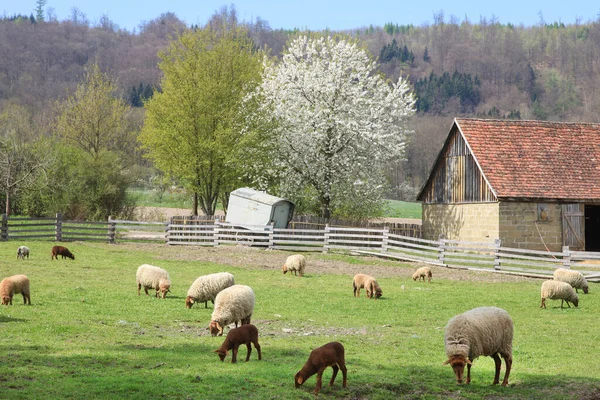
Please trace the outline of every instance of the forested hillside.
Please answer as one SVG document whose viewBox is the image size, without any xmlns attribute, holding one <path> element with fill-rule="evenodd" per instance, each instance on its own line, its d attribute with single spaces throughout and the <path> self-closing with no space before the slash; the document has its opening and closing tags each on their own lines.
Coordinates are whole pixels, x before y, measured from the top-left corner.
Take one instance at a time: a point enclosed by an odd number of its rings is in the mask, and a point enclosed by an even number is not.
<svg viewBox="0 0 600 400">
<path fill-rule="evenodd" d="M 599 122 L 600 96 L 600 20 L 568 24 L 541 21 L 535 26 L 517 26 L 483 18 L 479 21 L 449 19 L 441 13 L 432 16 L 432 23 L 419 26 L 390 24 L 380 27 L 362 27 L 342 33 L 358 38 L 379 61 L 381 71 L 394 81 L 401 75 L 407 77 L 417 96 L 417 115 L 411 123 L 414 134 L 406 152 L 406 160 L 390 166 L 389 175 L 393 186 L 388 197 L 410 199 L 426 177 L 455 116 Z M 30 138 L 51 135 L 57 101 L 66 98 L 85 77 L 85 67 L 93 63 L 116 78 L 117 94 L 132 108 L 127 117 L 128 131 L 134 133 L 139 130 L 143 116 L 143 102 L 159 89 L 160 75 L 157 52 L 184 30 L 198 28 L 186 26 L 175 14 L 164 14 L 144 24 L 135 32 L 122 31 L 105 16 L 95 26 L 75 10 L 69 21 L 39 20 L 32 15 L 5 16 L 0 22 L 0 133 L 13 129 Z M 269 48 L 272 56 L 280 55 L 287 41 L 299 32 L 270 29 L 268 22 L 260 19 L 244 22 L 236 21 L 235 12 L 225 10 L 214 15 L 206 24 L 218 24 L 223 17 L 246 26 L 257 47 Z M 132 145 L 130 163 L 143 165 L 148 163 Z"/>
</svg>

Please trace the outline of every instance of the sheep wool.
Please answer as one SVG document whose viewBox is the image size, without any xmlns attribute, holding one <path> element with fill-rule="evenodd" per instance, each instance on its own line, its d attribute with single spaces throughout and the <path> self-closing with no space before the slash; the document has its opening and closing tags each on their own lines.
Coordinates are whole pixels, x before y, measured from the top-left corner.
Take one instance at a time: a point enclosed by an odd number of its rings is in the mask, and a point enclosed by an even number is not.
<svg viewBox="0 0 600 400">
<path fill-rule="evenodd" d="M 585 295 L 589 290 L 588 282 L 587 281 L 581 272 L 573 270 L 563 268 L 559 268 L 554 271 L 553 276 L 555 280 L 565 282 L 571 285 L 575 290 L 582 289 Z"/>
<path fill-rule="evenodd" d="M 223 328 L 231 323 L 235 323 L 237 328 L 237 323 L 241 322 L 242 325 L 250 323 L 255 303 L 255 295 L 253 291 L 249 286 L 236 284 L 220 291 L 215 298 L 213 312 L 211 316 L 211 322 L 209 326 L 212 336 L 221 336 L 223 332 Z"/>
<path fill-rule="evenodd" d="M 161 268 L 147 264 L 144 264 L 137 268 L 136 277 L 136 282 L 138 286 L 138 296 L 142 287 L 148 296 L 148 289 L 156 289 L 156 297 L 159 297 L 159 291 L 162 295 L 162 299 L 166 297 L 166 293 L 170 291 L 171 281 L 168 272 Z"/>
<path fill-rule="evenodd" d="M 541 303 L 540 308 L 546 308 L 545 300 L 548 299 L 556 300 L 561 299 L 561 309 L 563 306 L 563 302 L 567 302 L 568 307 L 570 308 L 569 302 L 573 303 L 575 307 L 578 307 L 578 295 L 570 284 L 563 282 L 555 280 L 547 280 L 542 283 L 541 290 Z"/>
<path fill-rule="evenodd" d="M 14 294 L 22 294 L 24 302 L 24 304 L 31 304 L 30 297 L 30 282 L 27 276 L 23 275 L 14 275 L 3 279 L 0 283 L 0 296 L 3 305 L 12 305 L 12 301 Z"/>
<path fill-rule="evenodd" d="M 505 310 L 495 307 L 479 307 L 458 315 L 450 319 L 447 325 L 445 333 L 445 348 L 448 359 L 444 364 L 451 364 L 458 384 L 462 383 L 463 379 L 464 367 L 467 366 L 467 373 L 466 384 L 470 383 L 470 372 L 473 360 L 483 355 L 492 357 L 495 362 L 495 375 L 493 383 L 498 385 L 501 365 L 500 355 L 504 360 L 506 369 L 502 385 L 507 387 L 512 364 L 512 353 L 513 323 L 509 315 Z"/>
<path fill-rule="evenodd" d="M 292 255 L 287 258 L 285 263 L 282 268 L 283 275 L 289 271 L 294 273 L 296 275 L 303 276 L 306 264 L 306 258 L 302 255 L 298 254 L 296 255 Z"/>
<path fill-rule="evenodd" d="M 17 259 L 25 259 L 25 257 L 29 258 L 30 250 L 27 246 L 20 246 L 17 251 Z"/>
<path fill-rule="evenodd" d="M 429 283 L 431 283 L 432 275 L 431 268 L 426 266 L 425 266 L 416 270 L 412 276 L 413 280 L 415 281 L 422 278 L 424 282 L 427 277 Z"/>
<path fill-rule="evenodd" d="M 212 274 L 201 276 L 194 281 L 188 290 L 185 302 L 187 308 L 191 308 L 194 303 L 199 302 L 205 302 L 205 308 L 207 308 L 207 301 L 211 301 L 214 303 L 215 296 L 222 290 L 235 284 L 233 275 L 226 272 L 221 272 Z"/>
</svg>

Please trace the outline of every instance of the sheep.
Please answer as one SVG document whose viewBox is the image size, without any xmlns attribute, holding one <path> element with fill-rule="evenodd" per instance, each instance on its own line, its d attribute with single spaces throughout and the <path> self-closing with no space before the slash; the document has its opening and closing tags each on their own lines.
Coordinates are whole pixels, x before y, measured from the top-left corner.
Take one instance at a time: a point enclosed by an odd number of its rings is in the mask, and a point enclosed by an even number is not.
<svg viewBox="0 0 600 400">
<path fill-rule="evenodd" d="M 21 293 L 23 297 L 24 303 L 31 305 L 30 296 L 30 282 L 27 276 L 23 275 L 14 275 L 3 279 L 0 283 L 0 296 L 2 300 L 2 305 L 12 305 L 12 301 L 14 294 L 18 294 Z"/>
<path fill-rule="evenodd" d="M 249 286 L 243 285 L 233 285 L 219 292 L 215 298 L 214 303 L 214 309 L 211 317 L 211 321 L 208 328 L 212 336 L 222 336 L 224 327 L 232 323 L 237 327 L 239 321 L 243 325 L 250 324 L 252 314 L 255 302 L 255 295 L 253 291 Z"/>
<path fill-rule="evenodd" d="M 20 246 L 17 251 L 17 259 L 24 259 L 25 257 L 29 258 L 30 250 L 27 246 Z"/>
<path fill-rule="evenodd" d="M 554 271 L 553 276 L 555 280 L 564 282 L 568 283 L 578 292 L 579 287 L 583 290 L 584 294 L 588 294 L 589 289 L 587 281 L 581 272 L 573 270 L 563 268 L 559 268 Z"/>
<path fill-rule="evenodd" d="M 140 291 L 143 285 L 146 295 L 148 295 L 148 289 L 151 288 L 156 290 L 156 297 L 159 298 L 159 292 L 161 293 L 163 300 L 166 296 L 166 293 L 170 291 L 171 281 L 168 272 L 161 268 L 147 264 L 144 264 L 137 268 L 136 277 L 136 281 L 138 288 L 138 295 L 140 295 Z"/>
<path fill-rule="evenodd" d="M 302 278 L 306 264 L 306 259 L 303 255 L 298 254 L 287 257 L 286 261 L 282 268 L 283 275 L 289 271 L 294 273 L 294 275 L 298 275 Z"/>
<path fill-rule="evenodd" d="M 249 324 L 240 326 L 239 328 L 230 330 L 227 335 L 225 340 L 218 350 L 213 351 L 218 354 L 221 361 L 224 361 L 228 351 L 232 349 L 232 363 L 236 363 L 238 349 L 241 344 L 245 344 L 247 348 L 247 356 L 245 361 L 248 362 L 251 354 L 251 343 L 253 343 L 258 353 L 258 360 L 261 360 L 261 348 L 258 342 L 258 331 L 255 325 Z"/>
<path fill-rule="evenodd" d="M 317 382 L 313 393 L 317 395 L 321 388 L 322 384 L 322 375 L 325 369 L 330 366 L 334 369 L 330 382 L 330 386 L 333 386 L 336 377 L 339 369 L 341 369 L 343 376 L 343 387 L 347 388 L 347 369 L 345 363 L 344 348 L 342 344 L 338 342 L 331 342 L 311 351 L 308 359 L 300 371 L 296 372 L 294 379 L 296 389 L 300 386 L 309 378 L 316 373 L 317 375 Z"/>
<path fill-rule="evenodd" d="M 53 246 L 51 252 L 51 259 L 52 259 L 56 258 L 58 261 L 58 255 L 62 255 L 62 259 L 67 258 L 71 258 L 69 259 L 75 260 L 75 256 L 65 247 L 61 246 Z"/>
<path fill-rule="evenodd" d="M 222 272 L 201 276 L 196 279 L 189 288 L 185 302 L 186 308 L 191 308 L 194 303 L 199 302 L 205 302 L 205 308 L 207 308 L 207 301 L 209 300 L 214 304 L 215 296 L 222 290 L 235 284 L 233 275 L 226 272 Z"/>
<path fill-rule="evenodd" d="M 547 280 L 542 283 L 541 290 L 541 303 L 540 308 L 546 308 L 545 300 L 548 299 L 561 299 L 561 308 L 563 308 L 563 302 L 567 301 L 566 302 L 570 309 L 569 301 L 573 303 L 575 307 L 578 307 L 578 295 L 570 284 L 564 282 L 553 280 Z"/>
<path fill-rule="evenodd" d="M 360 289 L 365 287 L 367 298 L 372 298 L 379 299 L 382 295 L 382 290 L 375 278 L 371 276 L 364 274 L 356 274 L 353 279 L 353 288 L 355 297 L 360 297 Z"/>
<path fill-rule="evenodd" d="M 479 307 L 453 317 L 449 320 L 445 332 L 445 348 L 448 359 L 443 364 L 451 364 L 458 384 L 462 383 L 465 364 L 467 367 L 467 373 L 466 384 L 470 383 L 470 371 L 473 360 L 480 356 L 489 356 L 493 358 L 495 363 L 495 370 L 494 385 L 499 383 L 499 379 L 501 364 L 500 356 L 504 358 L 506 369 L 502 385 L 507 387 L 512 363 L 512 353 L 513 323 L 509 315 L 505 310 L 495 307 Z"/>
<path fill-rule="evenodd" d="M 412 277 L 415 282 L 418 278 L 419 280 L 422 278 L 424 283 L 426 276 L 427 278 L 429 283 L 431 283 L 432 276 L 432 272 L 430 267 L 425 266 L 416 270 L 412 276 Z"/>
</svg>

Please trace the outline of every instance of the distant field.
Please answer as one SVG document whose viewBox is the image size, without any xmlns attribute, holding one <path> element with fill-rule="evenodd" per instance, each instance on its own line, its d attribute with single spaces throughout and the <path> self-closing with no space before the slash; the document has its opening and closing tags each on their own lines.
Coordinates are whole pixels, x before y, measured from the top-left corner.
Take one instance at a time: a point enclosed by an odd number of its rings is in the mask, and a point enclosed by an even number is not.
<svg viewBox="0 0 600 400">
<path fill-rule="evenodd" d="M 152 190 L 133 189 L 128 191 L 129 196 L 134 200 L 136 205 L 142 207 L 155 207 L 178 208 L 192 208 L 191 199 L 182 193 L 165 192 L 160 199 L 156 192 Z M 420 219 L 422 214 L 421 203 L 400 201 L 396 200 L 387 200 L 383 216 L 391 218 L 407 218 Z"/>
</svg>

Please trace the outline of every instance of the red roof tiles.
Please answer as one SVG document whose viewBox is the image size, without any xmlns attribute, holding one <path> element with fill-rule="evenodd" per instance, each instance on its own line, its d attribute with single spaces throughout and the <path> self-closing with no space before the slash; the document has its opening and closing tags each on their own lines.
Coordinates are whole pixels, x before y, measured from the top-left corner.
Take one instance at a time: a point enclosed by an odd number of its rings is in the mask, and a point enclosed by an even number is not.
<svg viewBox="0 0 600 400">
<path fill-rule="evenodd" d="M 600 200 L 600 124 L 501 120 L 456 118 L 455 122 L 462 133 L 482 171 L 498 198 L 523 198 L 569 200 Z"/>
</svg>

